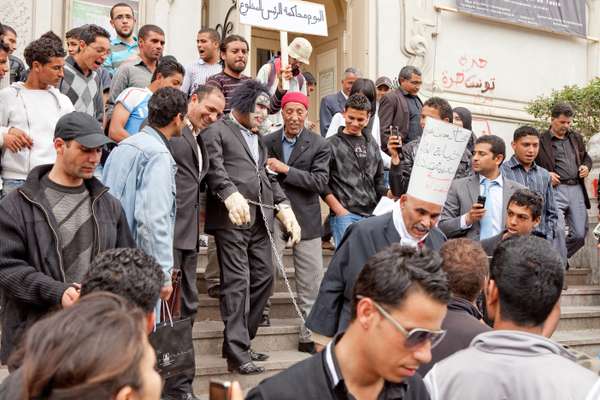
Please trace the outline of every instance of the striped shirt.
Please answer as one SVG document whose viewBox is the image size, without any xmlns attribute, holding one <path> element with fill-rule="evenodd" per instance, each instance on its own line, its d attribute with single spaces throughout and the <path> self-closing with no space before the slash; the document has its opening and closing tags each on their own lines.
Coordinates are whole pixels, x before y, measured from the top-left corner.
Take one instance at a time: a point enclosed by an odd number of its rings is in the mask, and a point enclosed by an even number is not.
<svg viewBox="0 0 600 400">
<path fill-rule="evenodd" d="M 245 80 L 251 79 L 251 78 L 242 74 L 239 79 L 231 76 L 227 74 L 224 71 L 219 73 L 208 78 L 206 84 L 216 87 L 221 90 L 225 98 L 226 103 L 224 111 L 224 115 L 230 113 L 231 109 L 230 103 L 234 90 Z"/>
<path fill-rule="evenodd" d="M 130 44 L 123 41 L 119 37 L 111 39 L 110 50 L 110 54 L 106 59 L 103 65 L 107 70 L 113 76 L 120 65 L 125 61 L 134 58 L 138 53 L 138 41 L 137 37 L 133 37 L 134 41 Z"/>
<path fill-rule="evenodd" d="M 524 168 L 514 155 L 510 159 L 501 165 L 501 172 L 504 177 L 526 186 L 528 189 L 537 193 L 543 198 L 544 202 L 540 224 L 535 231 L 543 235 L 546 239 L 551 240 L 554 238 L 554 232 L 558 225 L 558 215 L 554 195 L 554 190 L 551 184 L 551 179 L 548 171 L 534 162 L 528 171 Z"/>
<path fill-rule="evenodd" d="M 181 89 L 186 95 L 191 96 L 198 86 L 205 84 L 208 78 L 223 71 L 222 65 L 220 63 L 212 64 L 207 64 L 203 59 L 198 59 L 186 68 L 186 72 L 184 78 Z"/>
</svg>

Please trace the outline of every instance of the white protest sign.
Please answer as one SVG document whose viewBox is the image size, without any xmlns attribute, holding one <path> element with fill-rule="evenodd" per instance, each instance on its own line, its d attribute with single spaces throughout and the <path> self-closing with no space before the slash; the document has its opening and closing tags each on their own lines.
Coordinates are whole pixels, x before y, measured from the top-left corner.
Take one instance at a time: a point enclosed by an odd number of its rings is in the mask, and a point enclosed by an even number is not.
<svg viewBox="0 0 600 400">
<path fill-rule="evenodd" d="M 443 205 L 446 200 L 447 194 L 472 132 L 455 125 L 431 118 L 427 118 L 414 162 L 407 193 L 419 199 L 433 203 Z"/>
<path fill-rule="evenodd" d="M 264 28 L 268 29 L 322 36 L 328 36 L 327 23 L 324 5 L 305 1 L 282 0 L 240 0 L 239 5 L 240 23 Z"/>
</svg>

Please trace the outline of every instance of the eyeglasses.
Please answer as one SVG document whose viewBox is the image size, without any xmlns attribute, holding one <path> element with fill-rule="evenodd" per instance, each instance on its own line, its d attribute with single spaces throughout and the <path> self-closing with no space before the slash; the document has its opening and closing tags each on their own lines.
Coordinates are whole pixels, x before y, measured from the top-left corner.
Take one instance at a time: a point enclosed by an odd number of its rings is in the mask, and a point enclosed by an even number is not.
<svg viewBox="0 0 600 400">
<path fill-rule="evenodd" d="M 445 330 L 430 330 L 423 328 L 415 328 L 408 331 L 379 304 L 371 299 L 372 302 L 382 316 L 387 320 L 401 333 L 405 336 L 405 347 L 410 348 L 416 347 L 421 345 L 428 341 L 431 343 L 431 347 L 433 348 L 439 344 L 445 336 L 446 332 Z M 358 294 L 357 299 L 365 299 L 366 297 Z"/>
</svg>

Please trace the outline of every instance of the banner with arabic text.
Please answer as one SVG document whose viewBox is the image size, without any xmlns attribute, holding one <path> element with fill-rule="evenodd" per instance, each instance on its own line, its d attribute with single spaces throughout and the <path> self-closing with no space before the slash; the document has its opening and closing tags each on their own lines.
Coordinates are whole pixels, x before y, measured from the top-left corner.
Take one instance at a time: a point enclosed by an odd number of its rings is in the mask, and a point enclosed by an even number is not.
<svg viewBox="0 0 600 400">
<path fill-rule="evenodd" d="M 328 36 L 325 9 L 324 5 L 307 1 L 281 0 L 239 0 L 239 6 L 240 22 L 244 24 L 275 30 L 323 36 Z"/>
<path fill-rule="evenodd" d="M 532 27 L 585 37 L 587 33 L 586 24 L 586 9 L 585 0 L 456 0 L 458 10 L 467 13 L 520 24 Z"/>
</svg>

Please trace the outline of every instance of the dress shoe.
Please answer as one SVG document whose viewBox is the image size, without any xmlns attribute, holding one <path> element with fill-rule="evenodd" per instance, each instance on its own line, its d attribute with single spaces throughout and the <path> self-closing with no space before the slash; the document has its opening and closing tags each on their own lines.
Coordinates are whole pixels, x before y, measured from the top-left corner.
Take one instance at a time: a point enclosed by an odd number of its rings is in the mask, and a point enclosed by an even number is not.
<svg viewBox="0 0 600 400">
<path fill-rule="evenodd" d="M 251 349 L 248 352 L 252 361 L 256 361 L 260 362 L 265 361 L 269 358 L 269 355 L 262 353 L 257 352 Z"/>
<path fill-rule="evenodd" d="M 259 324 L 259 327 L 270 327 L 271 325 L 270 318 L 269 314 L 264 314 L 263 313 L 262 318 Z"/>
<path fill-rule="evenodd" d="M 207 291 L 209 297 L 217 299 L 221 298 L 220 297 L 220 285 L 214 285 L 216 286 L 209 287 Z"/>
<path fill-rule="evenodd" d="M 298 351 L 307 353 L 311 354 L 315 354 L 316 352 L 315 346 L 314 342 L 300 342 L 298 345 Z"/>
<path fill-rule="evenodd" d="M 231 362 L 228 359 L 227 364 L 229 372 L 236 372 L 243 375 L 250 375 L 259 374 L 265 371 L 265 368 L 258 366 L 251 361 L 236 366 L 235 363 Z"/>
</svg>

